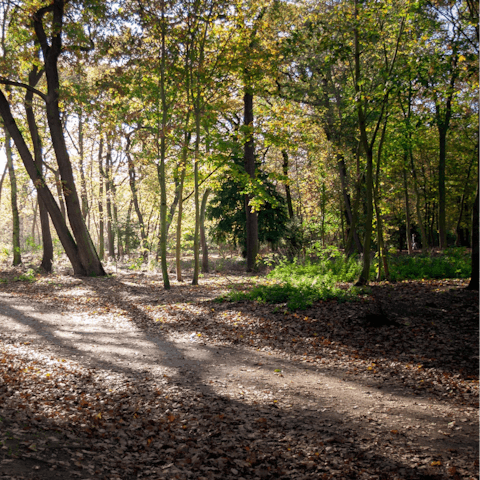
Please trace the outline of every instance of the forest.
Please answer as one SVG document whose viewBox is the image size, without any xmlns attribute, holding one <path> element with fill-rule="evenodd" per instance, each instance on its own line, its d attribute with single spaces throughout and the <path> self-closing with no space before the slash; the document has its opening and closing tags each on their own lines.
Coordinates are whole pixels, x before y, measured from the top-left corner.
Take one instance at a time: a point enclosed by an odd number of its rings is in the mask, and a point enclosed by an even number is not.
<svg viewBox="0 0 480 480">
<path fill-rule="evenodd" d="M 0 0 L 0 433 L 0 478 L 17 480 L 96 479 L 279 479 L 478 480 L 479 88 L 479 3 L 473 0 L 116 0 Z"/>
<path fill-rule="evenodd" d="M 478 181 L 478 6 L 473 2 L 280 2 L 160 2 L 119 4 L 60 2 L 42 5 L 4 1 L 2 7 L 1 108 L 4 162 L 1 180 L 2 256 L 20 265 L 22 252 L 42 251 L 41 269 L 50 272 L 55 258 L 65 253 L 75 274 L 104 276 L 103 262 L 124 260 L 161 269 L 165 288 L 169 288 L 169 269 L 174 258 L 176 279 L 182 281 L 182 257 L 192 258 L 192 284 L 197 284 L 200 271 L 208 271 L 208 250 L 244 256 L 247 272 L 282 258 L 314 258 L 327 247 L 334 247 L 347 256 L 362 255 L 362 268 L 356 283 L 365 285 L 373 275 L 389 279 L 389 254 L 428 252 L 456 247 L 478 247 L 476 188 Z M 371 258 L 375 257 L 377 273 L 371 273 Z"/>
</svg>

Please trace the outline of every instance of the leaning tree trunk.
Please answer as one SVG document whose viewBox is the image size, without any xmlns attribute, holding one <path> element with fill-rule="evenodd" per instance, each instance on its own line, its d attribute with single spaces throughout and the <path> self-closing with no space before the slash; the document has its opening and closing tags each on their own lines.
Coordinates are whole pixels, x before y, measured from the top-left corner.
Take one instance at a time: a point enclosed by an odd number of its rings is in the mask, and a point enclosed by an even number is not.
<svg viewBox="0 0 480 480">
<path fill-rule="evenodd" d="M 41 198 L 38 196 L 38 203 L 40 215 L 40 220 L 42 237 L 43 255 L 40 268 L 49 274 L 52 271 L 53 257 L 53 244 L 50 227 L 48 212 Z M 25 106 L 27 121 L 33 146 L 35 160 L 40 170 L 40 174 L 43 175 L 44 169 L 42 148 L 42 144 L 37 125 L 33 109 L 33 95 L 32 91 L 28 90 L 25 96 Z M 43 73 L 35 66 L 29 74 L 29 85 L 35 88 Z"/>
<path fill-rule="evenodd" d="M 21 133 L 11 113 L 10 107 L 6 98 L 0 89 L 0 114 L 8 131 L 14 142 L 26 169 L 36 189 L 38 194 L 48 211 L 57 232 L 59 238 L 72 265 L 75 274 L 84 275 L 88 273 L 81 261 L 77 246 L 65 222 L 65 219 L 51 192 L 48 188 L 39 166 L 35 162 Z"/>
<path fill-rule="evenodd" d="M 17 266 L 21 264 L 20 237 L 20 222 L 17 201 L 17 186 L 11 146 L 11 138 L 7 129 L 5 129 L 5 142 L 7 161 L 10 181 L 11 197 L 12 223 L 12 236 L 13 258 L 13 266 Z"/>
<path fill-rule="evenodd" d="M 57 63 L 62 50 L 62 34 L 65 0 L 54 0 L 50 6 L 39 9 L 32 17 L 36 34 L 42 49 L 47 82 L 46 111 L 51 138 L 60 173 L 69 222 L 78 247 L 78 254 L 83 267 L 87 275 L 102 276 L 106 275 L 86 226 L 81 210 L 81 206 L 75 185 L 72 167 L 66 145 L 60 112 L 59 101 L 60 82 Z M 52 29 L 50 41 L 49 43 L 43 23 L 44 17 L 49 10 L 53 13 L 52 24 L 56 27 Z"/>
</svg>

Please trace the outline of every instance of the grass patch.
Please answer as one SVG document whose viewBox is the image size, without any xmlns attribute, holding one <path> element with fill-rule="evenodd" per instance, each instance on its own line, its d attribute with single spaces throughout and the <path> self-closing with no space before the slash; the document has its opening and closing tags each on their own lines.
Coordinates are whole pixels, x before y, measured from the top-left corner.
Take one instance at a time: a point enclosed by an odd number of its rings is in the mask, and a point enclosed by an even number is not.
<svg viewBox="0 0 480 480">
<path fill-rule="evenodd" d="M 411 256 L 407 255 L 392 255 L 388 257 L 391 279 L 396 281 L 409 280 L 459 278 L 469 278 L 471 274 L 471 254 L 467 252 L 464 248 L 452 248 L 436 254 L 419 254 Z"/>
<path fill-rule="evenodd" d="M 250 290 L 245 292 L 234 290 L 216 300 L 221 301 L 239 301 L 246 300 L 272 304 L 285 304 L 289 310 L 304 310 L 320 300 L 328 300 L 347 301 L 355 298 L 361 290 L 350 285 L 346 287 L 345 284 L 353 284 L 358 278 L 362 267 L 361 260 L 357 257 L 346 258 L 340 251 L 334 248 L 328 248 L 318 253 L 316 261 L 308 261 L 301 265 L 298 261 L 280 263 L 267 277 L 267 281 L 257 285 Z M 469 278 L 471 271 L 471 256 L 463 249 L 458 248 L 447 250 L 438 254 L 421 254 L 412 256 L 404 255 L 391 255 L 388 259 L 392 281 L 452 278 Z M 375 278 L 375 272 L 378 267 L 378 260 L 374 259 L 371 263 L 371 279 Z M 339 288 L 338 284 L 343 284 L 343 288 Z"/>
</svg>

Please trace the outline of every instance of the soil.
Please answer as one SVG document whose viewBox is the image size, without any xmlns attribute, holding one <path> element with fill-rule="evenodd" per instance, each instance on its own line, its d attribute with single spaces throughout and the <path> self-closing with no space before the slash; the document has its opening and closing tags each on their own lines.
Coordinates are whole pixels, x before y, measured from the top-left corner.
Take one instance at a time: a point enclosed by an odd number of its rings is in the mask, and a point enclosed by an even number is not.
<svg viewBox="0 0 480 480">
<path fill-rule="evenodd" d="M 371 284 L 357 302 L 320 302 L 303 312 L 289 312 L 285 305 L 265 305 L 251 302 L 221 303 L 214 300 L 230 289 L 243 289 L 263 279 L 230 273 L 204 275 L 199 286 L 172 282 L 172 290 L 164 291 L 159 274 L 119 271 L 109 278 L 77 278 L 61 274 L 35 277 L 35 281 L 19 281 L 19 270 L 7 269 L 1 273 L 0 296 L 0 479 L 329 479 L 478 479 L 478 292 L 467 291 L 463 280 Z"/>
</svg>

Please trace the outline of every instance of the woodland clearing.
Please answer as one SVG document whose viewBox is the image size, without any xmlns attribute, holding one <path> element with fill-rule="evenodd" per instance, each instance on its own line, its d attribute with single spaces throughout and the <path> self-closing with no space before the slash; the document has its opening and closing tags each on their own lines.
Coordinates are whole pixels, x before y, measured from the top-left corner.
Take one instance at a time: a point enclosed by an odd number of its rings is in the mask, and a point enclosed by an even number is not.
<svg viewBox="0 0 480 480">
<path fill-rule="evenodd" d="M 315 479 L 478 479 L 478 292 L 465 291 L 465 280 L 419 281 L 371 284 L 355 302 L 320 301 L 305 311 L 291 312 L 283 305 L 266 305 L 255 302 L 219 302 L 214 300 L 231 289 L 242 290 L 264 279 L 235 272 L 204 274 L 199 287 L 173 282 L 171 291 L 163 290 L 161 275 L 120 270 L 108 278 L 88 278 L 57 274 L 24 279 L 18 267 L 1 271 L 0 298 L 0 479 Z M 375 308 L 374 296 L 395 324 L 376 327 L 365 321 Z"/>
</svg>

